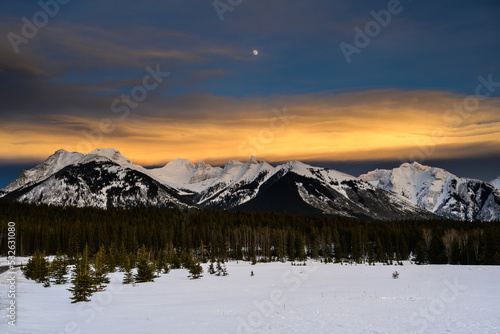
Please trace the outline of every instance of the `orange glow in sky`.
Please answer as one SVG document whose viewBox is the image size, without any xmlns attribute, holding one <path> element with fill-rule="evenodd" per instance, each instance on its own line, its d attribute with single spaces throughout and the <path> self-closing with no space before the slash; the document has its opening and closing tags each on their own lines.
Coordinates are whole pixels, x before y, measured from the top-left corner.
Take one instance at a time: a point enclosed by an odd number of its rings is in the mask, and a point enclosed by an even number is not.
<svg viewBox="0 0 500 334">
<path fill-rule="evenodd" d="M 114 129 L 106 133 L 100 130 L 99 123 L 102 119 L 97 117 L 53 115 L 44 116 L 40 122 L 26 123 L 12 121 L 2 125 L 0 132 L 0 155 L 6 162 L 41 161 L 60 148 L 86 153 L 98 147 L 114 147 L 135 163 L 145 165 L 161 165 L 176 158 L 186 158 L 193 162 L 202 161 L 218 163 L 233 159 L 247 161 L 251 154 L 271 162 L 295 159 L 332 161 L 349 160 L 392 159 L 416 160 L 423 155 L 430 155 L 434 158 L 446 158 L 470 156 L 485 154 L 498 154 L 500 145 L 500 112 L 498 99 L 492 98 L 481 102 L 476 110 L 461 114 L 453 111 L 453 105 L 462 102 L 465 96 L 445 92 L 422 91 L 374 90 L 339 94 L 318 94 L 287 97 L 281 96 L 272 101 L 276 107 L 272 108 L 261 100 L 248 98 L 243 101 L 234 98 L 218 99 L 207 99 L 204 110 L 196 113 L 191 110 L 176 110 L 165 115 L 160 109 L 132 116 L 122 120 L 107 114 L 113 122 Z"/>
</svg>

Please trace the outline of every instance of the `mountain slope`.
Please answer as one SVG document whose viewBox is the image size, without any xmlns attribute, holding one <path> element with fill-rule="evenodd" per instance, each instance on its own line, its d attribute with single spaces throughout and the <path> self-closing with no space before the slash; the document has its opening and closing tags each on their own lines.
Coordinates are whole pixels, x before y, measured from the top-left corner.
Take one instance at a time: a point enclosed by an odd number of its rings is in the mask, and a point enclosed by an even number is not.
<svg viewBox="0 0 500 334">
<path fill-rule="evenodd" d="M 372 186 L 365 182 L 356 179 L 339 181 L 337 185 L 331 186 L 316 178 L 312 178 L 301 175 L 292 170 L 288 171 L 284 170 L 271 178 L 261 186 L 261 190 L 256 197 L 240 206 L 243 210 L 278 211 L 293 213 L 326 214 L 331 214 L 357 217 L 363 219 L 375 219 L 382 220 L 411 218 L 418 217 L 424 218 L 435 216 L 427 212 L 403 201 L 392 194 Z"/>
<path fill-rule="evenodd" d="M 249 162 L 230 161 L 222 168 L 199 163 L 195 165 L 186 160 L 177 159 L 160 169 L 149 171 L 150 175 L 156 176 L 190 197 L 195 202 L 201 205 L 223 209 L 236 209 L 270 211 L 286 211 L 292 213 L 327 214 L 337 214 L 370 219 L 381 219 L 412 218 L 416 216 L 428 217 L 433 215 L 404 201 L 353 176 L 330 169 L 310 166 L 299 161 L 292 161 L 274 167 L 252 156 Z"/>
<path fill-rule="evenodd" d="M 161 168 L 149 169 L 134 164 L 115 149 L 97 149 L 87 154 L 57 151 L 41 164 L 27 171 L 22 171 L 19 178 L 0 191 L 0 197 L 24 202 L 74 206 L 116 207 L 147 206 L 188 208 L 205 207 L 233 210 L 237 209 L 275 211 L 286 211 L 291 213 L 334 214 L 380 220 L 443 216 L 449 218 L 465 220 L 494 220 L 500 217 L 500 190 L 485 182 L 458 177 L 441 169 L 414 164 L 404 164 L 393 170 L 376 170 L 358 178 L 335 170 L 311 166 L 296 160 L 273 166 L 252 156 L 249 162 L 230 161 L 220 168 L 201 162 L 194 164 L 184 159 L 173 160 Z"/>
<path fill-rule="evenodd" d="M 499 177 L 495 179 L 489 182 L 489 183 L 495 187 L 495 188 L 500 189 L 500 177 Z"/>
<path fill-rule="evenodd" d="M 93 154 L 78 156 L 78 153 L 59 152 L 52 156 L 42 164 L 27 172 L 23 173 L 21 178 L 10 184 L 8 189 L 18 187 L 14 190 L 9 192 L 4 191 L 3 198 L 22 202 L 83 207 L 89 206 L 102 208 L 115 207 L 147 206 L 188 208 L 196 207 L 191 201 L 179 195 L 176 190 L 158 182 L 149 176 L 134 169 L 124 167 L 106 157 Z M 57 170 L 53 174 L 45 178 L 46 171 Z M 70 159 L 57 159 L 63 156 Z"/>
<path fill-rule="evenodd" d="M 443 217 L 461 220 L 493 220 L 500 219 L 500 190 L 496 189 L 491 185 L 483 181 L 459 177 L 442 169 L 424 166 L 415 162 L 411 164 L 404 162 L 400 167 L 389 170 L 376 170 L 360 176 L 360 178 L 382 189 L 398 195 L 412 204 Z"/>
<path fill-rule="evenodd" d="M 4 188 L 0 190 L 0 196 L 13 191 L 39 182 L 57 172 L 67 166 L 76 163 L 86 156 L 85 154 L 79 153 L 71 153 L 64 150 L 58 150 L 41 164 L 29 170 L 22 170 L 18 179 L 15 180 Z"/>
</svg>

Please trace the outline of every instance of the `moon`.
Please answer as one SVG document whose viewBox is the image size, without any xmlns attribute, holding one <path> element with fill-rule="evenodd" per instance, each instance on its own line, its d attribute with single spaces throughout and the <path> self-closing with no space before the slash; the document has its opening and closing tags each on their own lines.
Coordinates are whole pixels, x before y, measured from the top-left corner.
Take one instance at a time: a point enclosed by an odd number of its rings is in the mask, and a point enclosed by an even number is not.
<svg viewBox="0 0 500 334">
<path fill-rule="evenodd" d="M 256 57 L 259 53 L 258 50 L 253 50 L 253 53 Z"/>
</svg>

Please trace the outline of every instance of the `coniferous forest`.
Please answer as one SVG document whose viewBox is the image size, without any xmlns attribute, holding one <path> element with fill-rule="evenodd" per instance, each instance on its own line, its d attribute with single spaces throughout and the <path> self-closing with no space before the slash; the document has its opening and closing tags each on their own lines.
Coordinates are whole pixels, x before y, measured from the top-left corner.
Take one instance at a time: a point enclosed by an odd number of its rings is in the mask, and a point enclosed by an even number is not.
<svg viewBox="0 0 500 334">
<path fill-rule="evenodd" d="M 249 212 L 210 210 L 179 211 L 153 208 L 111 209 L 80 208 L 25 204 L 0 200 L 0 252 L 4 257 L 7 253 L 6 233 L 9 221 L 16 222 L 16 251 L 18 256 L 31 256 L 37 251 L 43 254 L 65 254 L 71 259 L 81 255 L 85 251 L 94 254 L 102 253 L 103 260 L 124 268 L 137 261 L 146 251 L 153 261 L 185 261 L 187 254 L 194 261 L 206 262 L 211 259 L 257 261 L 299 261 L 307 258 L 320 259 L 325 262 L 380 262 L 389 263 L 411 259 L 420 264 L 480 264 L 487 265 L 500 264 L 500 222 L 468 222 L 445 220 L 365 221 L 339 216 L 304 216 L 281 213 Z"/>
</svg>

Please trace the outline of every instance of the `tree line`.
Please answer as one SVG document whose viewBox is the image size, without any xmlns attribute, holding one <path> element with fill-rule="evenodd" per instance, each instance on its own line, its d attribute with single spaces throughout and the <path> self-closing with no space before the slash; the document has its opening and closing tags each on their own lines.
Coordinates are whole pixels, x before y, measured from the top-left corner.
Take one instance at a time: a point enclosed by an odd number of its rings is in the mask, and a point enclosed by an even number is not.
<svg viewBox="0 0 500 334">
<path fill-rule="evenodd" d="M 89 301 L 94 292 L 104 291 L 110 282 L 108 275 L 117 271 L 123 272 L 123 284 L 152 282 L 163 274 L 167 274 L 173 269 L 188 269 L 190 279 L 197 279 L 202 277 L 203 269 L 199 260 L 188 254 L 183 253 L 181 258 L 176 258 L 159 254 L 155 257 L 144 246 L 135 254 L 123 254 L 118 257 L 114 254 L 107 253 L 103 245 L 94 255 L 90 253 L 87 245 L 82 252 L 77 254 L 74 258 L 70 258 L 65 255 L 58 254 L 51 260 L 42 252 L 36 251 L 21 268 L 26 278 L 41 284 L 45 287 L 49 287 L 53 284 L 58 285 L 70 282 L 72 286 L 66 290 L 72 292 L 72 303 Z M 207 273 L 219 276 L 227 276 L 228 272 L 223 261 L 217 259 L 217 270 L 212 260 Z M 71 280 L 67 279 L 71 269 Z"/>
<path fill-rule="evenodd" d="M 0 201 L 0 254 L 6 256 L 8 221 L 16 222 L 16 251 L 18 256 L 32 256 L 36 251 L 46 254 L 65 254 L 71 259 L 77 259 L 86 250 L 91 254 L 97 254 L 100 250 L 105 253 L 105 261 L 115 261 L 114 266 L 125 267 L 124 261 L 136 261 L 141 249 L 145 249 L 153 262 L 164 261 L 171 263 L 183 262 L 188 257 L 201 262 L 212 260 L 279 261 L 301 261 L 309 258 L 329 262 L 380 262 L 389 263 L 411 259 L 420 264 L 500 264 L 500 222 L 466 222 L 441 219 L 428 220 L 374 221 L 363 221 L 353 218 L 338 216 L 293 215 L 285 213 L 208 210 L 181 211 L 154 208 L 108 209 L 61 207 Z"/>
</svg>

